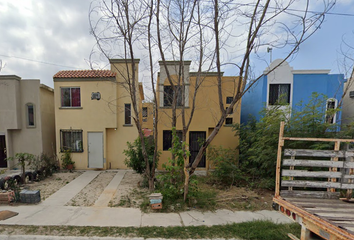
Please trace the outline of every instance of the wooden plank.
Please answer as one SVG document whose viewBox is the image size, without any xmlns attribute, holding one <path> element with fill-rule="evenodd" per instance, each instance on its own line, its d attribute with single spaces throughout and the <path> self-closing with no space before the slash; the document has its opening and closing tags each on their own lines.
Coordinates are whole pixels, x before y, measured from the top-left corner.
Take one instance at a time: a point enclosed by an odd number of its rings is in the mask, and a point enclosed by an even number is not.
<svg viewBox="0 0 354 240">
<path fill-rule="evenodd" d="M 282 152 L 282 147 L 284 146 L 284 142 L 283 138 L 285 122 L 283 121 L 281 121 L 280 126 L 279 136 L 278 143 L 277 157 L 276 170 L 276 180 L 275 193 L 275 197 L 279 196 L 280 188 L 280 172 L 281 168 Z"/>
<path fill-rule="evenodd" d="M 346 151 L 340 150 L 342 151 L 330 150 L 321 150 L 303 149 L 284 149 L 284 156 L 302 156 L 321 157 L 335 158 L 333 157 L 343 158 L 347 156 Z"/>
<path fill-rule="evenodd" d="M 325 198 L 332 199 L 338 199 L 340 194 L 339 192 L 334 192 L 336 193 L 324 191 L 304 191 L 296 190 L 290 191 L 286 190 L 282 190 L 280 193 L 281 196 L 286 198 L 288 201 L 288 197 L 292 197 L 307 198 L 316 198 L 316 199 L 318 203 L 318 201 L 317 199 L 321 199 Z M 332 203 L 331 206 L 333 206 Z"/>
<path fill-rule="evenodd" d="M 344 168 L 350 168 L 348 169 L 353 168 L 354 168 L 354 162 L 344 162 Z"/>
<path fill-rule="evenodd" d="M 306 138 L 290 137 L 283 137 L 283 140 L 301 141 L 308 141 L 325 142 L 337 142 L 335 141 L 344 142 L 354 142 L 354 139 L 339 139 L 323 138 Z"/>
<path fill-rule="evenodd" d="M 299 166 L 318 167 L 334 167 L 343 168 L 344 163 L 342 161 L 334 162 L 336 161 L 316 160 L 298 160 L 284 159 L 283 162 L 283 166 Z"/>
<path fill-rule="evenodd" d="M 346 174 L 345 174 L 341 177 L 344 179 L 354 179 L 354 175 Z"/>
<path fill-rule="evenodd" d="M 323 188 L 339 188 L 341 187 L 341 183 L 337 182 L 327 182 L 313 181 L 295 180 L 292 181 L 288 180 L 284 180 L 281 182 L 281 186 L 290 187 L 304 187 Z"/>
<path fill-rule="evenodd" d="M 340 172 L 336 172 L 320 171 L 316 171 L 298 170 L 282 170 L 282 176 L 301 177 L 305 177 L 324 178 L 340 178 L 342 177 L 342 173 Z M 354 175 L 352 175 L 353 176 L 354 178 Z"/>
<path fill-rule="evenodd" d="M 343 183 L 341 187 L 341 189 L 354 189 L 354 183 Z"/>
</svg>

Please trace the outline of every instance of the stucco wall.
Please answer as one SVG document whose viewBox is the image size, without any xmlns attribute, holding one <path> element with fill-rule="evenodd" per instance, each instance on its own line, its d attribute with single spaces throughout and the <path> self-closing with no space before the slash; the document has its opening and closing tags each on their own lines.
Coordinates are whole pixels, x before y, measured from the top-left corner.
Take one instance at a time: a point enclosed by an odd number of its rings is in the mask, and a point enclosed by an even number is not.
<svg viewBox="0 0 354 240">
<path fill-rule="evenodd" d="M 189 143 L 189 131 L 202 131 L 206 133 L 207 138 L 215 126 L 220 116 L 217 87 L 217 78 L 215 74 L 209 73 L 209 75 L 204 76 L 203 82 L 197 94 L 195 111 L 193 117 L 189 130 L 186 137 L 186 142 Z M 161 154 L 158 169 L 162 169 L 162 164 L 167 163 L 172 154 L 168 151 L 163 151 L 163 130 L 171 130 L 171 123 L 172 109 L 168 107 L 164 107 L 159 109 L 159 118 L 158 129 L 159 133 L 158 148 L 161 152 Z M 238 139 L 232 130 L 232 127 L 224 125 L 217 136 L 211 144 L 228 148 L 236 148 L 238 141 Z M 237 77 L 222 77 L 223 99 L 226 108 L 229 104 L 226 104 L 226 97 L 230 96 L 230 97 L 234 96 L 234 92 L 237 87 Z M 192 101 L 196 79 L 196 75 L 190 75 L 189 100 L 190 106 L 192 105 Z M 233 123 L 240 123 L 240 103 L 234 107 L 234 112 L 227 117 L 233 117 Z M 182 122 L 181 109 L 177 109 L 177 116 L 178 114 L 176 130 L 182 130 Z M 191 108 L 186 108 L 185 112 L 187 121 L 191 113 Z M 167 80 L 162 80 L 166 86 L 170 84 Z M 208 159 L 206 159 L 206 167 L 209 164 Z M 164 70 L 160 68 L 160 72 Z M 163 95 L 159 95 L 160 98 Z M 160 78 L 158 82 L 159 85 Z"/>
<path fill-rule="evenodd" d="M 105 81 L 98 79 L 94 79 L 83 81 L 70 79 L 54 81 L 55 121 L 56 128 L 55 132 L 56 136 L 56 147 L 59 159 L 61 155 L 60 129 L 66 130 L 70 129 L 75 130 L 83 130 L 83 152 L 77 153 L 72 153 L 72 158 L 77 169 L 88 169 L 87 132 L 103 132 L 104 136 L 104 144 L 106 141 L 106 128 L 117 128 L 117 118 L 116 101 L 117 97 L 116 92 L 117 83 L 110 81 Z M 61 105 L 61 94 L 60 96 L 61 87 L 80 87 L 81 107 L 79 108 L 62 108 Z M 101 92 L 101 100 L 91 100 L 91 92 Z M 104 158 L 106 158 L 106 151 L 104 148 Z"/>
<path fill-rule="evenodd" d="M 40 80 L 22 80 L 20 84 L 21 108 L 20 106 L 22 116 L 21 121 L 21 130 L 11 130 L 12 137 L 12 141 L 14 154 L 22 152 L 30 153 L 36 155 L 42 154 L 42 144 L 41 123 L 40 100 L 39 96 Z M 26 110 L 27 112 L 26 103 L 31 103 L 34 105 L 35 125 L 34 127 L 27 127 L 27 117 Z"/>
<path fill-rule="evenodd" d="M 282 84 L 287 83 L 291 84 L 290 91 L 290 107 L 296 110 L 302 110 L 298 105 L 301 101 L 303 106 L 308 103 L 311 98 L 312 93 L 315 92 L 326 95 L 329 98 L 335 98 L 339 102 L 343 93 L 343 87 L 345 80 L 343 74 L 329 74 L 330 70 L 295 70 L 286 62 L 285 62 L 268 75 L 260 79 L 258 83 L 243 96 L 242 105 L 242 111 L 241 122 L 245 124 L 248 120 L 247 115 L 252 113 L 258 121 L 260 117 L 259 112 L 263 106 L 268 106 L 269 90 L 269 84 Z M 266 71 L 275 67 L 280 63 L 281 59 L 276 59 Z M 336 116 L 337 123 L 339 123 L 341 119 L 341 112 L 338 112 Z M 262 91 L 262 84 L 267 86 L 266 91 Z"/>
<path fill-rule="evenodd" d="M 20 84 L 21 78 L 17 76 L 11 75 L 4 75 L 0 77 L 0 131 L 3 132 L 7 129 L 21 129 L 21 112 L 20 105 L 21 107 Z"/>
<path fill-rule="evenodd" d="M 43 152 L 50 156 L 51 156 L 56 152 L 55 135 L 55 123 L 54 100 L 54 91 L 51 89 L 45 86 L 41 85 L 40 88 L 40 113 L 42 125 L 42 146 Z"/>
</svg>

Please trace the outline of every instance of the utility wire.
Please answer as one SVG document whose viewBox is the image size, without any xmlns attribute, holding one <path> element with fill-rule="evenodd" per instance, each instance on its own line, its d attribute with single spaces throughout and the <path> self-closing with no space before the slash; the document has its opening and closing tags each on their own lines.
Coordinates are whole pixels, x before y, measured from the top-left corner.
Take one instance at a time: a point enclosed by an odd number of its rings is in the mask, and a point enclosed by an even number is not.
<svg viewBox="0 0 354 240">
<path fill-rule="evenodd" d="M 5 55 L 4 54 L 0 54 L 0 56 L 11 58 L 14 58 L 28 61 L 33 62 L 44 64 L 56 66 L 62 67 L 75 69 L 80 70 L 82 70 L 82 68 L 78 68 L 76 67 L 63 65 L 47 62 L 35 60 L 21 57 Z"/>
</svg>

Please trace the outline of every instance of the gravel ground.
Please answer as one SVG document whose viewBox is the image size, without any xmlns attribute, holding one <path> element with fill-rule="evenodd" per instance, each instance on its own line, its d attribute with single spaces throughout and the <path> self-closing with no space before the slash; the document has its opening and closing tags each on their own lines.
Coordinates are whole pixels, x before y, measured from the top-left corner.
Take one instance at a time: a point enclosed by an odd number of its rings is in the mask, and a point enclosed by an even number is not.
<svg viewBox="0 0 354 240">
<path fill-rule="evenodd" d="M 72 199 L 65 205 L 68 206 L 92 206 L 99 197 L 105 188 L 111 181 L 115 175 L 116 175 L 117 171 L 103 171 L 84 188 Z"/>
</svg>

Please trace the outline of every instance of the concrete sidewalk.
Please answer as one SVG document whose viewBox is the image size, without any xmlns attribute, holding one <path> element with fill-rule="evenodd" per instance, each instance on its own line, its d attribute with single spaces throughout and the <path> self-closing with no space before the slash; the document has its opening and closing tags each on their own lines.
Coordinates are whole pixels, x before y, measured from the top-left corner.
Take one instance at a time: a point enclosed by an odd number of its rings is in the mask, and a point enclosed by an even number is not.
<svg viewBox="0 0 354 240">
<path fill-rule="evenodd" d="M 56 206 L 54 207 L 42 205 L 36 205 L 34 206 L 19 206 L 15 207 L 9 206 L 1 206 L 0 210 L 8 210 L 18 212 L 18 215 L 9 219 L 0 222 L 0 225 L 25 225 L 48 226 L 52 225 L 75 226 L 91 226 L 114 227 L 133 227 L 160 226 L 164 227 L 169 226 L 203 226 L 220 225 L 232 223 L 237 223 L 256 220 L 269 220 L 275 223 L 291 223 L 292 221 L 278 212 L 265 210 L 256 212 L 240 211 L 233 212 L 228 210 L 218 210 L 214 212 L 206 212 L 190 211 L 178 213 L 142 213 L 140 209 L 130 208 L 89 207 Z"/>
<path fill-rule="evenodd" d="M 202 226 L 221 225 L 231 223 L 237 223 L 256 220 L 269 220 L 275 223 L 291 223 L 292 221 L 283 215 L 277 212 L 264 210 L 255 212 L 241 211 L 234 212 L 227 210 L 218 210 L 214 212 L 209 212 L 189 211 L 178 213 L 142 213 L 140 209 L 134 208 L 107 207 L 108 203 L 112 198 L 117 190 L 120 182 L 127 171 L 119 169 L 117 174 L 108 185 L 98 199 L 93 207 L 85 207 L 63 206 L 78 193 L 98 175 L 101 171 L 87 171 L 75 179 L 45 200 L 45 201 L 36 205 L 4 206 L 0 206 L 0 211 L 7 210 L 18 212 L 18 215 L 6 220 L 0 221 L 0 225 L 27 225 L 46 226 L 55 225 L 72 226 L 133 227 L 158 226 Z"/>
</svg>

